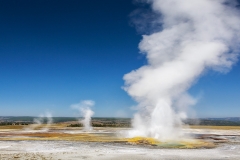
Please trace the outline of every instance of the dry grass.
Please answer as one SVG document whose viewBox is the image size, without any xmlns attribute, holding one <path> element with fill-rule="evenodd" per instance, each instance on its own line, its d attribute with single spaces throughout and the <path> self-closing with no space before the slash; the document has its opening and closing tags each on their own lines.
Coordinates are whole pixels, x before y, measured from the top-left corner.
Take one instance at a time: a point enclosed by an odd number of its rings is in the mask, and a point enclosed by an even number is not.
<svg viewBox="0 0 240 160">
<path fill-rule="evenodd" d="M 32 125 L 8 125 L 0 126 L 0 130 L 5 129 L 15 129 L 13 130 L 25 129 L 29 128 L 30 130 L 30 128 L 34 130 L 39 130 L 44 128 L 48 125 L 44 124 L 39 125 L 35 124 L 30 124 Z M 52 129 L 62 129 L 66 128 L 68 124 L 64 123 L 60 123 L 56 124 L 52 124 L 47 128 Z"/>
<path fill-rule="evenodd" d="M 22 129 L 26 126 L 22 125 L 3 125 L 5 126 L 0 126 L 0 130 L 5 129 Z"/>
<path fill-rule="evenodd" d="M 118 142 L 123 141 L 122 139 L 118 138 L 115 136 L 111 136 L 108 134 L 97 134 L 81 133 L 73 134 L 57 132 L 33 132 L 29 133 L 23 132 L 18 132 L 14 133 L 8 132 L 3 132 L 5 133 L 0 133 L 0 140 L 59 140 L 74 141 L 93 142 Z"/>
<path fill-rule="evenodd" d="M 193 125 L 189 126 L 191 129 L 208 129 L 223 130 L 240 130 L 240 126 L 210 126 L 196 125 L 191 126 Z"/>
</svg>

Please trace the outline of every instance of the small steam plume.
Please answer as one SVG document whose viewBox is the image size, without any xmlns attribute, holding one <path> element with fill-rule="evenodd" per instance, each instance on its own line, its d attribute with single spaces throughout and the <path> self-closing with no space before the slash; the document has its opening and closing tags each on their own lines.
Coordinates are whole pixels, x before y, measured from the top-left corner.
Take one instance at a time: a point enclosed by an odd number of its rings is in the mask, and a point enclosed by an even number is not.
<svg viewBox="0 0 240 160">
<path fill-rule="evenodd" d="M 81 103 L 71 105 L 71 108 L 76 109 L 80 112 L 81 116 L 85 117 L 84 118 L 84 119 L 80 121 L 83 124 L 85 132 L 86 131 L 91 131 L 92 129 L 91 122 L 91 118 L 94 114 L 94 113 L 91 109 L 91 107 L 95 105 L 95 102 L 91 100 L 84 100 L 80 102 Z"/>
<path fill-rule="evenodd" d="M 186 111 L 188 107 L 195 104 L 196 100 L 190 96 L 187 91 L 195 81 L 209 69 L 221 72 L 227 72 L 237 60 L 239 48 L 240 36 L 240 16 L 239 11 L 236 6 L 237 2 L 233 0 L 144 0 L 151 5 L 152 10 L 156 16 L 153 24 L 157 24 L 156 27 L 150 35 L 143 35 L 143 38 L 139 45 L 139 50 L 146 55 L 148 63 L 140 68 L 132 71 L 124 76 L 125 83 L 124 90 L 138 102 L 137 110 L 132 123 L 133 129 L 128 136 L 148 136 L 163 140 L 174 139 L 178 138 L 182 136 L 181 127 L 183 119 L 187 118 Z"/>
<path fill-rule="evenodd" d="M 49 112 L 44 113 L 46 114 L 41 114 L 38 118 L 34 118 L 34 124 L 31 125 L 24 129 L 29 130 L 33 130 L 39 127 L 42 127 L 40 130 L 41 131 L 47 132 L 49 129 L 49 128 L 53 122 L 51 113 Z M 42 126 L 42 124 L 46 124 L 43 127 Z"/>
</svg>

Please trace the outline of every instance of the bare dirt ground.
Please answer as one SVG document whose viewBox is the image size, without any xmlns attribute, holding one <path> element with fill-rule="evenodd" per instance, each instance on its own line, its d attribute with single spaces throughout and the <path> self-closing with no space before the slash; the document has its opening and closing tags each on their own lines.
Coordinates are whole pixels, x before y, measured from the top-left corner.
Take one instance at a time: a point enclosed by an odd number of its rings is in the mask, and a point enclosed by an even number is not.
<svg viewBox="0 0 240 160">
<path fill-rule="evenodd" d="M 240 160 L 240 128 L 238 127 L 233 128 L 227 127 L 201 127 L 196 126 L 191 128 L 185 129 L 186 132 L 196 135 L 196 138 L 205 141 L 215 144 L 215 146 L 210 148 L 202 147 L 198 147 L 195 149 L 181 149 L 181 147 L 160 147 L 154 144 L 148 143 L 128 143 L 128 140 L 113 136 L 119 131 L 123 129 L 119 128 L 106 128 L 96 129 L 91 133 L 84 133 L 80 130 L 76 129 L 62 128 L 53 128 L 47 132 L 37 131 L 39 130 L 31 131 L 24 131 L 20 129 L 8 128 L 0 128 L 0 159 L 3 160 L 16 159 L 23 160 L 27 159 L 32 160 L 61 160 L 68 159 L 72 160 L 87 159 L 110 159 L 123 160 L 127 159 L 154 160 L 158 159 L 175 160 L 197 159 L 202 160 L 202 159 L 213 160 Z"/>
</svg>

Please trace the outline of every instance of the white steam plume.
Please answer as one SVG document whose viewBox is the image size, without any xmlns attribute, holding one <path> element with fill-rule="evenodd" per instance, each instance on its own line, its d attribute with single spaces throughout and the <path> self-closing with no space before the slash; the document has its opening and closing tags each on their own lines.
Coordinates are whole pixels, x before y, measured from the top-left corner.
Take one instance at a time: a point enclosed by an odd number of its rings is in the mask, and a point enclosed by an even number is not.
<svg viewBox="0 0 240 160">
<path fill-rule="evenodd" d="M 83 124 L 85 132 L 86 131 L 91 131 L 92 129 L 91 122 L 91 118 L 94 114 L 94 113 L 91 109 L 91 107 L 95 105 L 95 102 L 91 100 L 84 100 L 80 102 L 81 103 L 71 105 L 71 108 L 76 109 L 80 112 L 81 116 L 85 117 L 84 118 L 84 119 L 80 121 Z"/>
<path fill-rule="evenodd" d="M 50 129 L 49 128 L 53 122 L 52 115 L 50 112 L 46 112 L 45 114 L 41 114 L 38 118 L 34 118 L 34 124 L 31 125 L 24 129 L 29 130 L 30 130 L 30 131 L 42 126 L 42 124 L 46 124 L 39 130 L 46 132 Z M 45 120 L 46 122 L 46 123 L 44 122 Z"/>
<path fill-rule="evenodd" d="M 129 132 L 129 136 L 149 136 L 163 140 L 179 138 L 181 135 L 181 130 L 182 120 L 187 117 L 186 112 L 187 107 L 196 104 L 195 100 L 186 92 L 191 86 L 206 70 L 211 69 L 222 72 L 227 72 L 237 60 L 238 53 L 237 53 L 240 40 L 240 15 L 235 6 L 236 2 L 232 0 L 145 0 L 150 3 L 153 11 L 159 15 L 158 19 L 155 19 L 154 22 L 162 22 L 162 30 L 148 35 L 144 35 L 142 40 L 139 45 L 140 51 L 147 56 L 148 64 L 136 70 L 132 71 L 124 76 L 125 84 L 124 89 L 140 104 L 137 106 L 138 112 L 134 115 L 133 124 L 134 129 Z"/>
</svg>

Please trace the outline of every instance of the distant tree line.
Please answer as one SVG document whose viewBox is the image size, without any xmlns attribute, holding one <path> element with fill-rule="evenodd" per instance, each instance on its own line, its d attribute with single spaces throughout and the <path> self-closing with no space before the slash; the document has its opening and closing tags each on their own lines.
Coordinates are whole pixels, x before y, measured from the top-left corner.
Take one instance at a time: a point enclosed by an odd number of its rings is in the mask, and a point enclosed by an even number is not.
<svg viewBox="0 0 240 160">
<path fill-rule="evenodd" d="M 11 125 L 28 125 L 33 123 L 21 122 L 0 122 L 0 126 Z"/>
<path fill-rule="evenodd" d="M 84 126 L 80 123 L 76 124 L 71 124 L 66 127 L 82 127 Z"/>
<path fill-rule="evenodd" d="M 192 125 L 199 125 L 214 126 L 240 126 L 240 121 L 233 121 L 223 120 L 225 119 L 221 120 L 217 120 L 205 119 L 188 119 L 184 121 L 185 124 Z"/>
<path fill-rule="evenodd" d="M 131 126 L 130 122 L 129 124 L 122 124 L 114 123 L 110 124 L 112 123 L 108 123 L 106 124 L 92 124 L 93 127 L 131 127 Z"/>
<path fill-rule="evenodd" d="M 199 122 L 200 125 L 204 125 L 219 126 L 240 126 L 240 122 L 236 122 L 223 120 L 200 120 L 200 124 Z"/>
<path fill-rule="evenodd" d="M 92 123 L 92 126 L 95 127 L 130 127 L 131 126 L 130 122 L 129 124 L 124 124 L 110 123 Z M 66 127 L 83 127 L 83 124 L 79 123 L 75 124 L 71 124 Z"/>
</svg>

